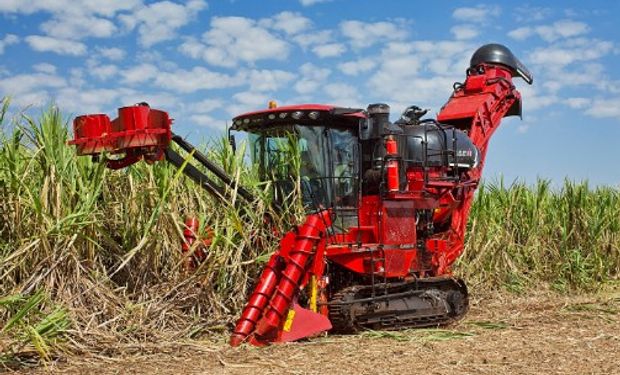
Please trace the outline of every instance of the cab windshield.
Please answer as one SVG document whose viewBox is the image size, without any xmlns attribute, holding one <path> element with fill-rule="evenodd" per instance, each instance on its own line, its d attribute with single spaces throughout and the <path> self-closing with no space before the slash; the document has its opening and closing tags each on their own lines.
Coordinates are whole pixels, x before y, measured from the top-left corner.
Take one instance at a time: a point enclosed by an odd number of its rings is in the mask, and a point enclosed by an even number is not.
<svg viewBox="0 0 620 375">
<path fill-rule="evenodd" d="M 262 179 L 274 182 L 274 199 L 281 203 L 293 196 L 296 191 L 300 193 L 304 205 L 311 210 L 321 207 L 357 207 L 357 171 L 358 146 L 357 139 L 350 130 L 322 126 L 288 125 L 254 129 L 249 137 L 253 162 L 259 163 Z"/>
</svg>

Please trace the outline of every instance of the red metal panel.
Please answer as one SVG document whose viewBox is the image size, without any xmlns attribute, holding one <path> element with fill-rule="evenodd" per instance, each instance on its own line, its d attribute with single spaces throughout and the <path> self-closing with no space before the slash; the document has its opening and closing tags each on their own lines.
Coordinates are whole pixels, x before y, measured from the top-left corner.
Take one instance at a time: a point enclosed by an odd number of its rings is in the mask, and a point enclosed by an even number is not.
<svg viewBox="0 0 620 375">
<path fill-rule="evenodd" d="M 230 346 L 238 346 L 251 334 L 260 318 L 271 297 L 280 278 L 279 253 L 275 252 L 271 257 L 269 261 L 266 265 L 258 280 L 259 280 L 240 317 L 231 336 L 230 341 Z"/>
<path fill-rule="evenodd" d="M 280 244 L 282 252 L 278 251 L 271 258 L 269 263 L 261 275 L 258 283 L 236 326 L 230 342 L 233 347 L 239 345 L 253 333 L 249 340 L 254 345 L 264 345 L 270 342 L 277 341 L 282 334 L 281 329 L 287 312 L 294 302 L 300 286 L 308 272 L 307 263 L 315 254 L 315 246 L 321 248 L 320 241 L 327 227 L 331 226 L 330 212 L 326 210 L 308 216 L 305 223 L 297 228 L 294 234 L 294 242 L 290 239 L 293 234 L 287 234 Z M 291 335 L 296 337 L 304 332 L 309 332 L 303 325 Z M 322 261 L 323 250 L 319 249 L 319 258 L 316 262 Z M 283 257 L 282 253 L 288 254 Z"/>
<path fill-rule="evenodd" d="M 108 136 L 112 131 L 111 123 L 109 117 L 104 114 L 90 114 L 76 117 L 73 122 L 74 138 L 69 144 L 76 145 L 78 155 L 92 155 L 111 151 L 115 148 L 111 143 Z"/>
<path fill-rule="evenodd" d="M 489 99 L 490 94 L 475 95 L 477 96 L 459 97 L 455 98 L 449 102 L 446 106 L 444 106 L 441 112 L 438 116 L 438 121 L 446 123 L 452 120 L 460 120 L 473 118 L 480 109 L 483 104 Z"/>
<path fill-rule="evenodd" d="M 332 325 L 329 319 L 325 316 L 307 309 L 303 308 L 296 303 L 295 302 L 290 310 L 290 327 L 285 326 L 279 333 L 278 342 L 289 342 L 316 335 L 317 334 L 331 329 Z"/>
<path fill-rule="evenodd" d="M 399 166 L 397 160 L 389 160 L 386 165 L 387 183 L 387 187 L 389 192 L 396 192 L 400 190 L 399 177 Z M 386 139 L 385 145 L 387 156 L 390 157 L 398 157 L 398 149 L 396 140 L 391 136 Z"/>
<path fill-rule="evenodd" d="M 417 257 L 418 251 L 415 247 L 403 248 L 387 248 L 379 246 L 377 244 L 359 249 L 353 248 L 346 246 L 329 246 L 326 253 L 328 259 L 351 271 L 359 274 L 368 276 L 374 273 L 378 277 L 401 278 L 411 276 L 411 273 L 419 271 Z"/>
<path fill-rule="evenodd" d="M 79 116 L 74 121 L 74 139 L 67 143 L 71 145 L 76 145 L 78 155 L 95 155 L 105 152 L 118 154 L 125 153 L 125 158 L 108 161 L 108 167 L 115 169 L 127 166 L 144 158 L 148 161 L 158 160 L 163 156 L 163 151 L 169 144 L 171 140 L 171 126 L 172 122 L 167 112 L 153 109 L 146 105 L 137 105 L 118 109 L 118 118 L 111 122 L 107 115 L 99 114 Z"/>
<path fill-rule="evenodd" d="M 382 229 L 382 243 L 387 244 L 394 244 L 398 245 L 407 244 L 415 244 L 416 240 L 415 207 L 415 202 L 412 200 L 401 200 L 395 201 L 387 200 L 383 202 Z"/>
</svg>

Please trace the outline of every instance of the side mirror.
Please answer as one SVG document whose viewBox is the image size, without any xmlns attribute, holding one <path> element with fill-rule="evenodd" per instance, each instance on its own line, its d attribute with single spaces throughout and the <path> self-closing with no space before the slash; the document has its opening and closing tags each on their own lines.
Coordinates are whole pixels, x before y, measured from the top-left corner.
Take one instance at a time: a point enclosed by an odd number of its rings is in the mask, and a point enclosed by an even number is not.
<svg viewBox="0 0 620 375">
<path fill-rule="evenodd" d="M 372 139 L 373 130 L 372 129 L 372 122 L 370 119 L 364 118 L 366 119 L 360 119 L 359 124 L 359 128 L 358 132 L 360 141 L 361 140 L 367 140 Z"/>
<path fill-rule="evenodd" d="M 227 130 L 227 133 L 228 141 L 233 151 L 233 153 L 236 153 L 236 140 L 235 136 L 231 134 L 231 129 L 230 126 Z"/>
</svg>

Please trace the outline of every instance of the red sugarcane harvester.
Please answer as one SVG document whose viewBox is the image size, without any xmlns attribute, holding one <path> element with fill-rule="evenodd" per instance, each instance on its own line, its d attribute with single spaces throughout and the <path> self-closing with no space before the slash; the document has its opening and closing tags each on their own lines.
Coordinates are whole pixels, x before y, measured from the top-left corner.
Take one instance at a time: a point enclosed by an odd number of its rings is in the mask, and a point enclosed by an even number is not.
<svg viewBox="0 0 620 375">
<path fill-rule="evenodd" d="M 521 115 L 521 97 L 511 80 L 518 75 L 531 85 L 533 77 L 507 47 L 496 44 L 481 46 L 473 55 L 463 83 L 455 83 L 453 93 L 435 119 L 422 119 L 426 112 L 412 105 L 394 124 L 389 119 L 389 105 L 374 104 L 362 109 L 310 104 L 271 108 L 238 116 L 233 119 L 232 130 L 247 132 L 253 161 L 259 165 L 262 178 L 273 183 L 274 202 L 281 202 L 297 187 L 308 213 L 304 222 L 285 234 L 261 273 L 233 331 L 230 342 L 233 347 L 245 342 L 257 345 L 296 340 L 330 330 L 345 333 L 367 329 L 384 330 L 445 325 L 462 317 L 468 311 L 468 291 L 463 281 L 452 276 L 451 267 L 463 251 L 466 225 L 475 190 L 480 180 L 489 141 L 504 116 Z M 253 196 L 184 139 L 170 132 L 171 121 L 166 112 L 153 109 L 144 104 L 119 109 L 119 117 L 111 122 L 106 115 L 87 115 L 76 118 L 74 124 L 75 138 L 71 143 L 77 146 L 79 155 L 121 154 L 121 158 L 104 160 L 110 168 L 119 169 L 143 159 L 148 162 L 166 159 L 216 197 L 228 201 L 232 191 L 251 203 Z M 171 141 L 187 152 L 209 172 L 194 166 L 170 146 Z M 215 183 L 213 177 L 221 180 L 224 185 Z"/>
</svg>

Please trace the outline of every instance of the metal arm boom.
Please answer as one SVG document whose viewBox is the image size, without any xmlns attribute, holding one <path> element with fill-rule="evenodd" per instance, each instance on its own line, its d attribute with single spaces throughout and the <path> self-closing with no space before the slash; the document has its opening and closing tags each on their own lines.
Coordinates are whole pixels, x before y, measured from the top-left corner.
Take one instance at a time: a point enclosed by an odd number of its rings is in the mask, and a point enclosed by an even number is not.
<svg viewBox="0 0 620 375">
<path fill-rule="evenodd" d="M 439 122 L 452 124 L 466 132 L 472 141 L 480 151 L 480 159 L 477 167 L 468 172 L 469 185 L 464 187 L 452 198 L 459 202 L 457 207 L 452 215 L 449 236 L 449 250 L 438 260 L 440 273 L 446 272 L 448 268 L 458 257 L 463 251 L 466 226 L 476 187 L 481 177 L 490 138 L 499 126 L 503 117 L 520 113 L 521 95 L 513 84 L 510 69 L 501 65 L 488 65 L 482 64 L 471 70 L 464 84 L 456 86 L 454 93 L 439 113 L 437 118 Z M 513 110 L 518 107 L 518 111 Z"/>
<path fill-rule="evenodd" d="M 191 164 L 186 164 L 184 168 L 182 167 L 186 160 L 178 153 L 168 147 L 165 151 L 165 157 L 168 162 L 178 168 L 182 168 L 183 173 L 204 188 L 207 192 L 220 199 L 226 200 L 226 194 L 224 190 L 216 184 L 205 174 Z"/>
<path fill-rule="evenodd" d="M 173 133 L 172 140 L 184 150 L 190 154 L 202 165 L 216 176 L 227 186 L 237 190 L 238 194 L 243 197 L 246 201 L 250 202 L 254 200 L 254 196 L 247 190 L 243 187 L 238 185 L 224 170 L 209 160 L 207 156 L 198 150 L 192 145 L 180 136 Z M 225 200 L 224 189 L 218 186 L 203 173 L 196 168 L 188 164 L 184 169 L 184 173 L 204 187 L 209 192 Z M 182 157 L 177 153 L 168 148 L 166 150 L 166 159 L 172 164 L 180 168 L 183 163 Z M 178 158 L 181 158 L 181 163 L 178 165 Z M 206 187 L 205 183 L 212 187 Z"/>
</svg>

